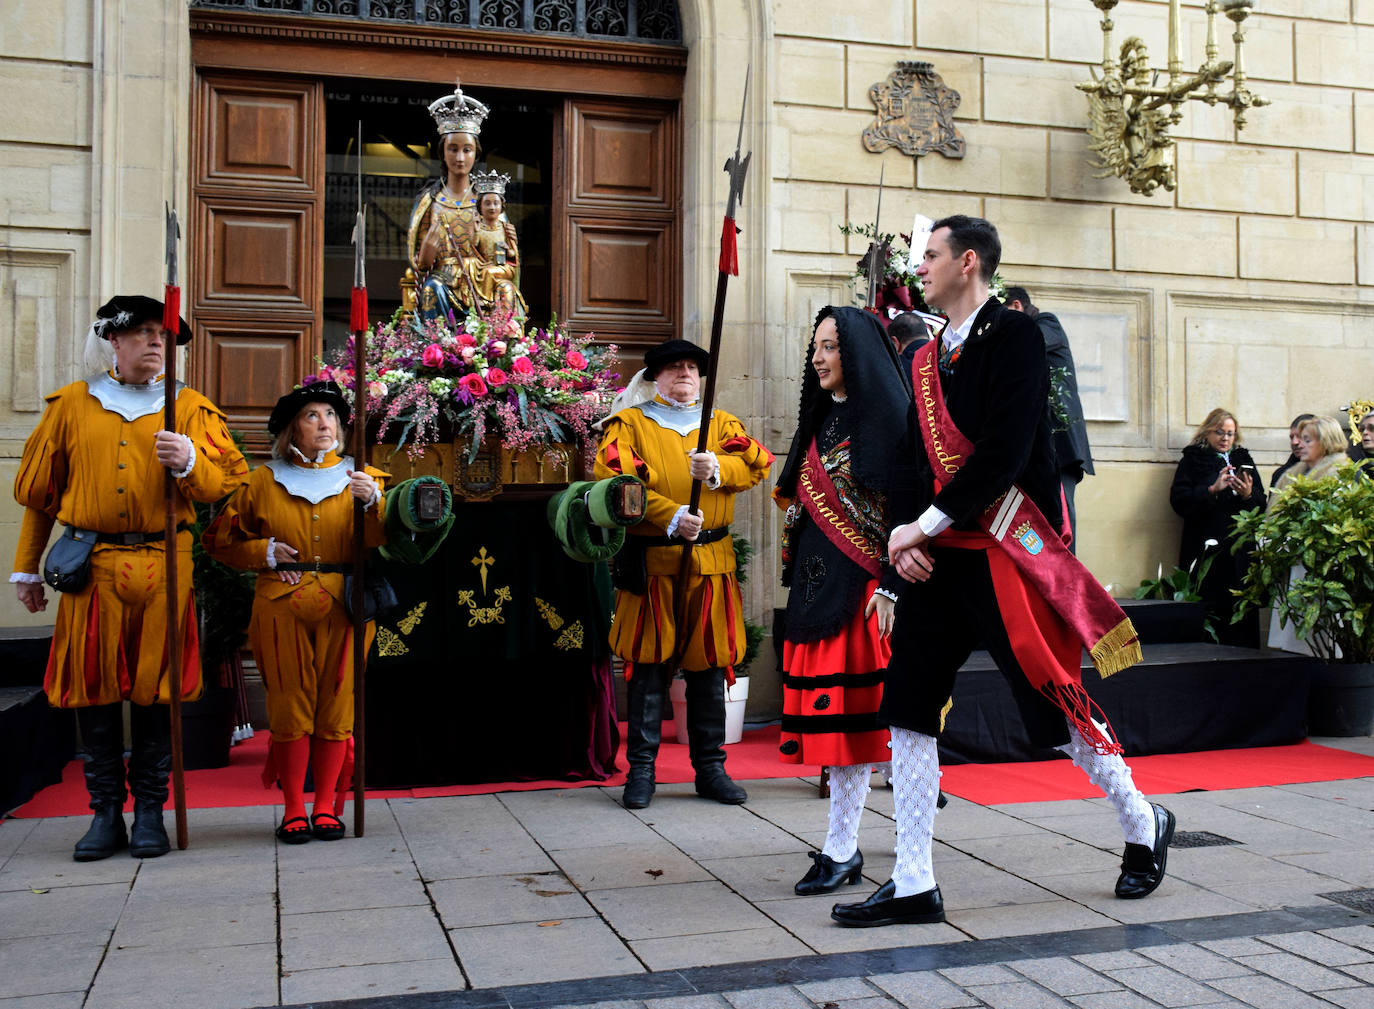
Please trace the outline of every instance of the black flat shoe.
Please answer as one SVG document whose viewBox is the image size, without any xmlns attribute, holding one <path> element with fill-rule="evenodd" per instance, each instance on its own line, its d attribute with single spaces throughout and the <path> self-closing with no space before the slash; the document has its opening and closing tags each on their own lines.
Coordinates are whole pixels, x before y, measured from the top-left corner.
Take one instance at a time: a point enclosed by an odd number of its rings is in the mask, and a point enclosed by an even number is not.
<svg viewBox="0 0 1374 1009">
<path fill-rule="evenodd" d="M 843 862 L 836 862 L 822 852 L 811 851 L 808 856 L 813 860 L 813 865 L 806 874 L 794 887 L 794 892 L 799 895 L 812 895 L 832 892 L 845 883 L 852 885 L 856 884 L 861 880 L 863 861 L 862 853 L 856 849 L 855 854 Z"/>
<path fill-rule="evenodd" d="M 312 838 L 312 831 L 310 823 L 305 816 L 296 816 L 282 821 L 275 829 L 275 836 L 283 843 L 297 845 L 309 842 Z"/>
<path fill-rule="evenodd" d="M 311 834 L 313 838 L 324 841 L 331 841 L 341 839 L 345 836 L 345 828 L 343 823 L 334 813 L 318 812 L 310 816 Z"/>
<path fill-rule="evenodd" d="M 1122 864 L 1122 870 L 1115 887 L 1116 897 L 1123 899 L 1138 899 L 1147 896 L 1157 888 L 1164 878 L 1168 851 L 1175 829 L 1176 821 L 1173 813 L 1159 804 L 1152 804 L 1155 821 L 1155 839 L 1153 847 L 1130 843 L 1126 843 Z"/>
<path fill-rule="evenodd" d="M 831 918 L 844 927 L 873 927 L 905 923 L 935 923 L 945 921 L 942 898 L 938 885 L 922 893 L 899 898 L 894 896 L 895 884 L 890 879 L 864 902 L 853 904 L 836 904 L 832 909 Z"/>
</svg>

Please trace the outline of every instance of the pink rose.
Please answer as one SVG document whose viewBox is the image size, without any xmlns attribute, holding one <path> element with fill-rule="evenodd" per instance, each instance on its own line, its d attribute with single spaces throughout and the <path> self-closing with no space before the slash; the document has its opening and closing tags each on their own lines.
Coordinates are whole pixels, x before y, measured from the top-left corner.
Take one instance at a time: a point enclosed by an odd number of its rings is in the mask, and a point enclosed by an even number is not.
<svg viewBox="0 0 1374 1009">
<path fill-rule="evenodd" d="M 566 359 L 569 367 L 580 370 L 585 369 L 588 363 L 587 359 L 579 352 L 574 350 L 569 352 Z"/>
<path fill-rule="evenodd" d="M 422 354 L 422 362 L 426 367 L 433 368 L 438 368 L 442 366 L 444 359 L 444 353 L 442 347 L 436 343 L 432 343 L 425 348 Z"/>
<path fill-rule="evenodd" d="M 488 389 L 486 384 L 481 377 L 475 374 L 469 374 L 462 377 L 459 383 L 461 388 L 471 396 L 475 398 L 478 398 L 487 394 Z"/>
<path fill-rule="evenodd" d="M 472 335 L 465 332 L 457 334 L 457 342 L 460 347 L 475 347 L 476 341 Z"/>
<path fill-rule="evenodd" d="M 475 349 L 471 346 L 463 346 L 459 354 L 464 362 L 471 362 L 475 355 Z"/>
<path fill-rule="evenodd" d="M 504 328 L 507 335 L 513 337 L 520 337 L 523 333 L 523 329 L 521 323 L 516 318 L 512 317 L 507 322 Z"/>
<path fill-rule="evenodd" d="M 503 386 L 507 384 L 509 380 L 506 372 L 499 368 L 489 368 L 486 374 L 486 380 L 490 386 L 494 388 Z"/>
<path fill-rule="evenodd" d="M 491 349 L 494 354 L 499 355 L 504 354 L 507 348 L 505 341 L 499 340 L 494 340 L 491 345 Z"/>
<path fill-rule="evenodd" d="M 385 397 L 387 390 L 387 386 L 383 383 L 379 381 L 369 382 L 368 390 L 369 394 L 372 398 L 380 400 Z"/>
<path fill-rule="evenodd" d="M 512 371 L 518 375 L 532 375 L 535 370 L 534 365 L 527 356 L 522 356 L 515 359 L 512 363 Z"/>
</svg>

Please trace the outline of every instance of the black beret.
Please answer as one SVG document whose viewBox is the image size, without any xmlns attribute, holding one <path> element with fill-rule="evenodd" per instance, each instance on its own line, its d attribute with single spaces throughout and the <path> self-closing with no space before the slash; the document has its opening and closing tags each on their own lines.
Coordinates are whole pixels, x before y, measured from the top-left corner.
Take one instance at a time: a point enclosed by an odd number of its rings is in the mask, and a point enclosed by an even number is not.
<svg viewBox="0 0 1374 1009">
<path fill-rule="evenodd" d="M 312 402 L 324 402 L 333 406 L 342 425 L 348 425 L 351 415 L 350 407 L 340 387 L 334 381 L 325 381 L 297 387 L 280 398 L 273 408 L 267 424 L 269 434 L 275 437 L 289 426 L 303 407 Z"/>
<path fill-rule="evenodd" d="M 107 341 L 111 335 L 137 327 L 150 320 L 162 321 L 164 310 L 164 303 L 153 298 L 141 295 L 119 295 L 112 298 L 99 308 L 96 313 L 97 333 Z M 184 318 L 178 318 L 179 327 L 176 341 L 177 345 L 184 345 L 192 339 L 192 331 Z"/>
<path fill-rule="evenodd" d="M 710 360 L 708 350 L 686 340 L 673 339 L 651 348 L 645 355 L 646 378 L 654 379 L 660 369 L 669 364 L 686 359 L 691 359 L 697 362 L 699 370 L 705 372 Z"/>
</svg>

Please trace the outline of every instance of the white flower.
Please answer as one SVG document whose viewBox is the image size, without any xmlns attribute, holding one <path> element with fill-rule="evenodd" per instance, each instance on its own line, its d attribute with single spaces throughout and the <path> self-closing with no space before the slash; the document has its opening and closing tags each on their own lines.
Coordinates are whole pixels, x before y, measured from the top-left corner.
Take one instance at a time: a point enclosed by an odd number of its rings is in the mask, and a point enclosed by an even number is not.
<svg viewBox="0 0 1374 1009">
<path fill-rule="evenodd" d="M 442 396 L 451 392 L 454 386 L 452 379 L 445 377 L 437 377 L 428 382 L 428 388 L 431 393 L 437 396 Z"/>
</svg>

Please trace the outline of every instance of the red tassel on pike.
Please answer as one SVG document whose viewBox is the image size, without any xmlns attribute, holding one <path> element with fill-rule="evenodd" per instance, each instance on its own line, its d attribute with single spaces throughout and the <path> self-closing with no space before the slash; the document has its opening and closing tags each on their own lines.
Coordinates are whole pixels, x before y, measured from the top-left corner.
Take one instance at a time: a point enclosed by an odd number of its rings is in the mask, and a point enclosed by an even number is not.
<svg viewBox="0 0 1374 1009">
<path fill-rule="evenodd" d="M 172 333 L 175 338 L 180 332 L 180 287 L 175 285 L 165 285 L 164 296 L 164 310 L 162 324 L 163 330 Z"/>
<path fill-rule="evenodd" d="M 360 332 L 369 328 L 369 314 L 366 288 L 353 287 L 352 289 L 349 327 L 351 332 Z"/>
<path fill-rule="evenodd" d="M 719 272 L 739 276 L 736 236 L 739 230 L 735 225 L 734 219 L 728 216 L 724 218 L 721 240 L 721 249 L 719 263 Z"/>
</svg>

